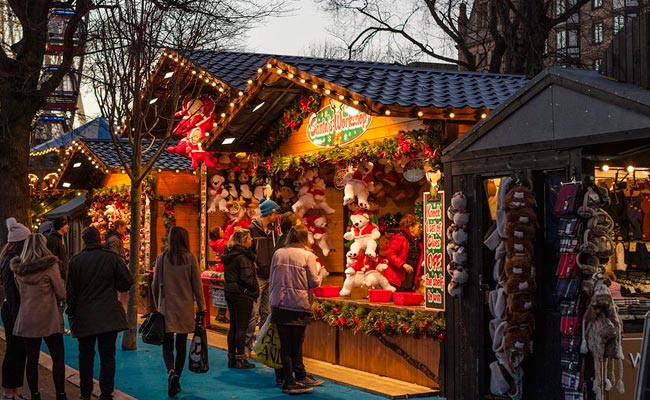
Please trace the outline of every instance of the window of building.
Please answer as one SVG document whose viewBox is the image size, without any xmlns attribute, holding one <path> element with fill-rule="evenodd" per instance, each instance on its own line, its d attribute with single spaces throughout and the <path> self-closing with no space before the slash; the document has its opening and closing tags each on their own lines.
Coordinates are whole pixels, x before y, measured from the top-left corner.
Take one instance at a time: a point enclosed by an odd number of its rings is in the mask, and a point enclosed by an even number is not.
<svg viewBox="0 0 650 400">
<path fill-rule="evenodd" d="M 613 27 L 613 33 L 615 34 L 619 32 L 623 27 L 625 23 L 625 17 L 622 13 L 618 15 L 614 16 Z"/>
<path fill-rule="evenodd" d="M 600 58 L 593 61 L 593 66 L 594 70 L 599 71 L 601 70 L 602 64 L 602 59 Z"/>
<path fill-rule="evenodd" d="M 593 43 L 595 44 L 599 44 L 603 42 L 603 23 L 601 22 L 597 22 L 593 24 Z"/>
<path fill-rule="evenodd" d="M 566 0 L 556 0 L 555 3 L 555 10 L 556 16 L 561 15 L 566 9 Z"/>
<path fill-rule="evenodd" d="M 625 7 L 626 0 L 613 0 L 613 8 L 616 9 L 620 9 Z"/>
<path fill-rule="evenodd" d="M 556 34 L 556 50 L 559 52 L 565 49 L 567 41 L 566 40 L 566 30 L 558 30 Z"/>
<path fill-rule="evenodd" d="M 629 13 L 631 14 L 627 14 L 626 18 L 626 22 L 628 23 L 632 21 L 633 19 L 637 17 L 637 14 L 635 13 Z"/>
<path fill-rule="evenodd" d="M 591 1 L 592 5 L 592 9 L 602 8 L 601 7 L 603 6 L 603 0 L 593 0 Z"/>
</svg>

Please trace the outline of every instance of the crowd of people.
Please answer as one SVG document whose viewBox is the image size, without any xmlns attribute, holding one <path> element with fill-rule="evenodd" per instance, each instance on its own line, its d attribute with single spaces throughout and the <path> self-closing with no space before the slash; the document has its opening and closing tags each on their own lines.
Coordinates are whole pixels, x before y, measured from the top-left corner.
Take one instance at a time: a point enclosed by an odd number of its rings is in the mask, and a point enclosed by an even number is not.
<svg viewBox="0 0 650 400">
<path fill-rule="evenodd" d="M 97 344 L 100 361 L 100 400 L 113 399 L 117 332 L 127 329 L 126 315 L 116 293 L 128 291 L 133 284 L 133 277 L 126 266 L 124 257 L 103 246 L 99 230 L 91 226 L 82 231 L 83 250 L 70 259 L 63 238 L 69 228 L 67 218 L 58 218 L 42 226 L 36 234 L 13 218 L 8 218 L 6 222 L 8 231 L 7 243 L 0 253 L 0 268 L 5 297 L 1 310 L 1 316 L 5 327 L 6 349 L 2 365 L 2 400 L 23 399 L 22 390 L 25 376 L 32 400 L 40 400 L 38 369 L 41 344 L 44 340 L 52 359 L 52 374 L 57 400 L 67 400 L 65 389 L 64 312 L 68 315 L 72 336 L 78 340 L 79 367 L 81 399 L 90 399 L 93 391 L 93 373 L 95 350 Z"/>
<path fill-rule="evenodd" d="M 126 266 L 123 238 L 127 231 L 126 221 L 117 220 L 103 238 L 97 228 L 89 226 L 82 231 L 83 250 L 70 258 L 64 239 L 69 227 L 67 218 L 60 218 L 45 222 L 35 234 L 14 218 L 9 218 L 7 243 L 0 253 L 0 269 L 6 298 L 2 305 L 1 314 L 6 334 L 6 351 L 2 366 L 2 400 L 22 399 L 23 380 L 25 375 L 32 400 L 41 399 L 38 382 L 38 366 L 41 342 L 44 341 L 52 358 L 52 372 L 57 400 L 68 399 L 65 390 L 65 356 L 63 335 L 69 333 L 78 340 L 78 355 L 81 399 L 90 399 L 93 388 L 93 368 L 96 348 L 100 362 L 99 383 L 101 400 L 113 398 L 117 333 L 128 329 L 125 311 L 117 295 L 131 289 L 135 279 Z M 225 284 L 224 289 L 229 316 L 228 349 L 228 368 L 250 369 L 256 366 L 249 361 L 257 330 L 268 319 L 277 326 L 281 346 L 280 355 L 282 368 L 276 369 L 276 382 L 284 393 L 295 394 L 308 393 L 324 382 L 307 373 L 302 358 L 302 347 L 307 326 L 311 320 L 312 288 L 321 285 L 316 258 L 309 244 L 308 232 L 298 216 L 292 213 L 279 214 L 280 207 L 270 199 L 259 204 L 259 213 L 247 228 L 235 228 L 224 240 L 226 244 L 219 261 L 223 263 Z M 155 308 L 165 316 L 165 331 L 162 354 L 167 371 L 168 396 L 173 397 L 181 391 L 180 380 L 185 363 L 188 334 L 194 331 L 196 321 L 202 321 L 206 306 L 202 292 L 201 273 L 196 257 L 190 252 L 188 230 L 174 226 L 169 233 L 167 249 L 156 258 L 151 286 Z M 70 331 L 64 329 L 64 313 L 68 316 Z"/>
</svg>

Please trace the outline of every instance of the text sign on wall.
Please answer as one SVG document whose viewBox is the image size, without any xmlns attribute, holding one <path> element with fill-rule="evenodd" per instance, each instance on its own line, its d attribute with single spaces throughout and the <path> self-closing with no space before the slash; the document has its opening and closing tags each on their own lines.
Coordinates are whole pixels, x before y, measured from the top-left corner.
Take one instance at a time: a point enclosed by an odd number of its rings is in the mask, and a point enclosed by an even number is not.
<svg viewBox="0 0 650 400">
<path fill-rule="evenodd" d="M 310 142 L 319 147 L 332 147 L 346 144 L 352 142 L 363 134 L 368 128 L 372 119 L 370 115 L 355 109 L 339 102 L 332 100 L 327 106 L 310 116 L 306 131 L 307 136 Z"/>
<path fill-rule="evenodd" d="M 425 307 L 443 311 L 445 310 L 445 287 L 444 254 L 445 250 L 444 211 L 444 195 L 443 191 L 439 191 L 436 197 L 432 196 L 427 192 L 423 194 L 424 213 L 424 223 L 423 228 L 424 232 L 425 268 Z"/>
</svg>

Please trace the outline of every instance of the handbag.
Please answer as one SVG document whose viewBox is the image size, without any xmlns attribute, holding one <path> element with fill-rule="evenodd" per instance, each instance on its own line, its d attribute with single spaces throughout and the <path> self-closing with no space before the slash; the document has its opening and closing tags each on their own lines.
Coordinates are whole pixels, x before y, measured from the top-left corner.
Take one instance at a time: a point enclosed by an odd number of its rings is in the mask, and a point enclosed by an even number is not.
<svg viewBox="0 0 650 400">
<path fill-rule="evenodd" d="M 559 279 L 556 288 L 556 293 L 557 297 L 562 298 L 574 299 L 579 293 L 581 286 L 581 279 L 580 274 L 576 274 L 574 278 Z"/>
<path fill-rule="evenodd" d="M 191 372 L 198 373 L 205 373 L 209 371 L 208 350 L 207 333 L 201 321 L 202 317 L 198 317 L 196 321 L 194 333 L 191 343 L 188 358 L 188 368 Z"/>
<path fill-rule="evenodd" d="M 280 352 L 280 340 L 278 331 L 276 325 L 270 322 L 271 318 L 270 314 L 259 332 L 257 338 L 255 345 L 253 349 L 255 351 L 257 360 L 268 367 L 277 369 L 282 367 Z"/>
<path fill-rule="evenodd" d="M 560 279 L 573 278 L 575 277 L 578 269 L 577 266 L 577 253 L 561 253 L 556 274 Z"/>
<path fill-rule="evenodd" d="M 142 337 L 142 341 L 147 344 L 158 345 L 162 345 L 164 340 L 165 332 L 165 319 L 163 313 L 162 315 L 157 309 L 144 316 L 145 320 L 141 325 L 139 331 Z M 159 308 L 162 298 L 164 298 L 164 282 L 163 278 L 164 266 L 164 256 L 161 267 L 160 265 L 161 281 L 161 292 L 159 304 L 156 306 Z"/>
<path fill-rule="evenodd" d="M 567 183 L 562 183 L 553 209 L 554 214 L 561 216 L 574 216 L 579 203 L 578 199 L 580 190 L 581 182 L 569 182 Z"/>
</svg>

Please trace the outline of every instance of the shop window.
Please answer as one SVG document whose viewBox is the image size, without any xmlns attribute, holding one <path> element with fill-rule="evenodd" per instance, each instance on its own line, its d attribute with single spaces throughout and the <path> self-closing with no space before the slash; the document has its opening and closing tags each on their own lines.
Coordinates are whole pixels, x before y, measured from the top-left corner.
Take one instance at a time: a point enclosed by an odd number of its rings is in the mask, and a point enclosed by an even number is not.
<svg viewBox="0 0 650 400">
<path fill-rule="evenodd" d="M 599 44 L 603 42 L 603 23 L 601 22 L 597 22 L 593 24 L 593 43 L 595 44 Z"/>
<path fill-rule="evenodd" d="M 616 9 L 620 9 L 626 6 L 626 1 L 624 0 L 614 0 L 613 3 L 613 7 L 616 11 Z"/>
<path fill-rule="evenodd" d="M 593 61 L 593 66 L 594 70 L 599 71 L 601 70 L 602 64 L 602 59 L 600 58 Z"/>
<path fill-rule="evenodd" d="M 616 34 L 621 30 L 625 23 L 625 17 L 623 14 L 619 14 L 614 17 L 613 26 L 613 33 Z"/>
<path fill-rule="evenodd" d="M 555 10 L 556 16 L 561 15 L 566 9 L 566 0 L 556 0 L 555 5 Z"/>
</svg>

